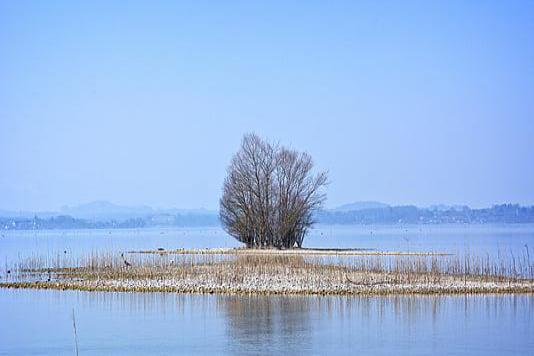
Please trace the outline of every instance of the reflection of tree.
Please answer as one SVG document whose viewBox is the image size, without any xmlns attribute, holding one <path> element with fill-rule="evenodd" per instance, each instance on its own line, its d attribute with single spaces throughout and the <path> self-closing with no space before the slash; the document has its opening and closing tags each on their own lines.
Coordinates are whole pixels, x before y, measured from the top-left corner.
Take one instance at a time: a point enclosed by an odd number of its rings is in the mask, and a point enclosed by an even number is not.
<svg viewBox="0 0 534 356">
<path fill-rule="evenodd" d="M 227 331 L 231 339 L 235 344 L 230 347 L 238 352 L 252 351 L 261 354 L 284 350 L 290 353 L 297 353 L 307 349 L 311 341 L 312 334 L 309 319 L 313 312 L 310 308 L 310 299 L 305 297 L 241 296 L 220 296 L 218 302 L 226 308 Z"/>
<path fill-rule="evenodd" d="M 440 316 L 440 310 L 444 301 L 444 296 L 394 296 L 380 300 L 383 303 L 391 303 L 393 307 L 393 312 L 397 321 L 398 322 L 403 324 L 408 331 L 422 321 L 431 318 L 433 324 L 435 324 Z"/>
</svg>

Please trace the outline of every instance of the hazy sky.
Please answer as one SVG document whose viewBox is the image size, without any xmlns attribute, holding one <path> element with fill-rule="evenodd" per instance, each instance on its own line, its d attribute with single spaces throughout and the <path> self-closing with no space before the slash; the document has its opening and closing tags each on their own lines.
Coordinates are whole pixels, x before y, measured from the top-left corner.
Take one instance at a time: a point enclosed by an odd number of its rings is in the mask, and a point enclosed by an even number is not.
<svg viewBox="0 0 534 356">
<path fill-rule="evenodd" d="M 497 1 L 393 2 L 380 1 L 358 2 L 280 1 L 195 2 L 119 1 L 0 1 L 0 208 L 35 210 L 51 209 L 101 199 L 129 205 L 146 204 L 158 207 L 217 207 L 226 166 L 239 145 L 242 134 L 249 131 L 311 153 L 318 167 L 330 171 L 327 207 L 360 200 L 377 200 L 395 204 L 461 203 L 479 207 L 501 202 L 534 203 L 534 1 Z"/>
</svg>

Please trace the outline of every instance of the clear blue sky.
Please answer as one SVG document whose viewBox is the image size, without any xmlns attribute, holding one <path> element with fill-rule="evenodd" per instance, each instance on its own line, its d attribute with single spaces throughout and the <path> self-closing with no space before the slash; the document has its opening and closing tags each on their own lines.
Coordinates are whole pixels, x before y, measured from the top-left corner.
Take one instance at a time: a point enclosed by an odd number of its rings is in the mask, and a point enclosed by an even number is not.
<svg viewBox="0 0 534 356">
<path fill-rule="evenodd" d="M 313 154 L 318 167 L 330 171 L 328 207 L 359 200 L 377 200 L 395 204 L 455 203 L 484 206 L 500 202 L 534 203 L 534 1 L 520 1 L 370 2 L 269 1 L 211 2 L 105 1 L 0 1 L 0 209 L 49 210 L 102 198 L 127 205 L 145 204 L 161 207 L 217 207 L 226 167 L 244 132 L 254 132 Z"/>
</svg>

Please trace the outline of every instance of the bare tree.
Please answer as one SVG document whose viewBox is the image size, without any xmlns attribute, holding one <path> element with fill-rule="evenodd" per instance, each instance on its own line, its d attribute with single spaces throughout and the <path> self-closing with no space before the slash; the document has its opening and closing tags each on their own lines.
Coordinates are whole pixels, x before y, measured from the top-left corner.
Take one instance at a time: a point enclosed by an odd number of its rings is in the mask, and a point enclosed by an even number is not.
<svg viewBox="0 0 534 356">
<path fill-rule="evenodd" d="M 267 247 L 290 248 L 296 246 L 301 247 L 307 231 L 313 224 L 313 213 L 322 206 L 326 196 L 323 190 L 327 182 L 327 172 L 313 173 L 313 162 L 310 155 L 285 148 L 265 141 L 253 134 L 248 134 L 243 137 L 240 150 L 232 158 L 223 187 L 223 194 L 220 200 L 220 219 L 227 232 L 248 247 Z"/>
</svg>

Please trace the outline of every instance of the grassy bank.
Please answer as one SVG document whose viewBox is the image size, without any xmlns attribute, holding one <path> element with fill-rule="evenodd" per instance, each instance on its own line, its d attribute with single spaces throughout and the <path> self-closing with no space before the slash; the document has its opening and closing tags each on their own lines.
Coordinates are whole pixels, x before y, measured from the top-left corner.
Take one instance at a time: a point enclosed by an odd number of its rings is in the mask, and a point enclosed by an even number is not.
<svg viewBox="0 0 534 356">
<path fill-rule="evenodd" d="M 74 260 L 60 258 L 48 260 L 34 258 L 20 261 L 0 283 L 0 287 L 17 288 L 68 289 L 91 291 L 124 291 L 197 293 L 262 294 L 308 294 L 331 295 L 386 294 L 513 293 L 534 293 L 534 267 L 523 260 L 493 260 L 486 258 L 466 256 L 462 257 L 443 255 L 418 256 L 412 255 L 369 256 L 319 255 L 312 253 L 300 254 L 268 250 L 258 253 L 253 250 L 249 253 L 225 254 L 178 254 L 166 253 L 124 254 L 94 254 Z"/>
</svg>

